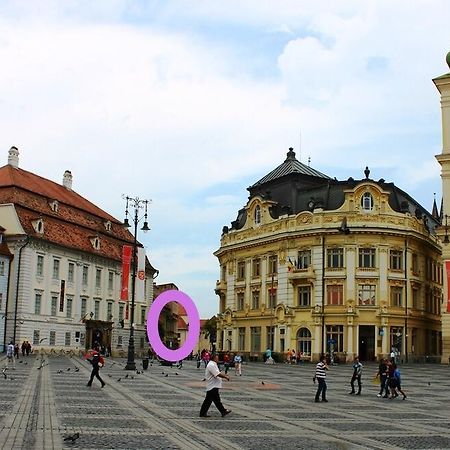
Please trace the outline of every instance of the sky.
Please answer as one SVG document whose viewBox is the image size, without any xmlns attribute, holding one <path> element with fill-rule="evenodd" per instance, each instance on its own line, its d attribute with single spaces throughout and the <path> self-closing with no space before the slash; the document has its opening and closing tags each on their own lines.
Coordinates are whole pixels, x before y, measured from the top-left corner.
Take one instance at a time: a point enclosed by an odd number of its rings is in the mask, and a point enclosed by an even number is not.
<svg viewBox="0 0 450 450">
<path fill-rule="evenodd" d="M 284 161 L 289 147 L 293 147 L 299 160 L 332 177 L 361 179 L 366 165 L 371 169 L 370 178 L 393 182 L 431 211 L 434 192 L 439 205 L 441 196 L 440 166 L 434 157 L 442 151 L 440 97 L 431 79 L 450 71 L 444 60 L 450 49 L 450 2 L 443 0 L 312 1 L 290 0 L 177 0 L 0 1 L 0 166 L 7 163 L 8 149 L 14 144 L 20 151 L 20 167 L 60 183 L 65 169 L 73 172 L 73 189 L 118 219 L 124 218 L 124 195 L 152 200 L 149 209 L 150 232 L 137 234 L 153 266 L 159 270 L 158 283 L 173 282 L 193 299 L 203 319 L 218 312 L 218 297 L 213 293 L 220 269 L 213 252 L 219 248 L 222 227 L 233 221 L 249 197 L 246 189 Z"/>
</svg>

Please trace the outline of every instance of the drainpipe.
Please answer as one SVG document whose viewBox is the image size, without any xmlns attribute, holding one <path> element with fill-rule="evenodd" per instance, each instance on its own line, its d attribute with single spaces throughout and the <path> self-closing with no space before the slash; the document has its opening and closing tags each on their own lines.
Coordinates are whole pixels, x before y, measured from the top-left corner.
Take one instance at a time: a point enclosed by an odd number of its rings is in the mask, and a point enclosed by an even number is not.
<svg viewBox="0 0 450 450">
<path fill-rule="evenodd" d="M 29 236 L 26 236 L 26 240 L 19 250 L 19 257 L 18 261 L 17 274 L 15 302 L 14 320 L 13 339 L 14 344 L 16 340 L 16 330 L 17 320 L 18 304 L 19 290 L 20 272 L 22 255 L 22 251 L 25 246 L 28 245 L 29 241 L 30 241 Z"/>
<path fill-rule="evenodd" d="M 14 258 L 13 254 L 9 259 L 8 276 L 6 294 L 6 300 L 5 309 L 4 320 L 5 318 L 4 325 L 3 347 L 3 352 L 6 352 L 7 328 L 8 313 L 9 293 L 10 289 L 11 271 L 12 262 Z"/>
<path fill-rule="evenodd" d="M 408 279 L 407 256 L 407 239 L 405 239 L 405 254 L 404 259 L 405 269 L 404 267 L 405 273 L 405 319 L 404 324 L 405 332 L 404 330 L 405 340 L 405 362 L 408 363 L 408 333 L 407 329 L 408 323 Z"/>
</svg>

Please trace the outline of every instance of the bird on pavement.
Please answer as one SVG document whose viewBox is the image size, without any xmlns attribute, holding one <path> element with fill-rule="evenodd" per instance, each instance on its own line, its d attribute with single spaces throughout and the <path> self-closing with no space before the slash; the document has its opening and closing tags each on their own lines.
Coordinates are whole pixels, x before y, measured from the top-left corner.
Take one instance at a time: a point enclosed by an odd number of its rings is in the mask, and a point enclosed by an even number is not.
<svg viewBox="0 0 450 450">
<path fill-rule="evenodd" d="M 79 432 L 75 433 L 64 438 L 64 441 L 71 441 L 73 444 L 80 436 Z"/>
<path fill-rule="evenodd" d="M 129 375 L 128 374 L 124 377 L 127 378 L 128 378 Z"/>
<path fill-rule="evenodd" d="M 68 369 L 67 367 L 67 371 L 70 371 L 71 370 L 70 366 Z"/>
<path fill-rule="evenodd" d="M 120 382 L 121 380 L 121 378 L 118 378 L 117 381 Z"/>
<path fill-rule="evenodd" d="M 5 379 L 7 379 L 7 376 L 5 372 L 5 369 L 3 369 L 2 372 Z"/>
<path fill-rule="evenodd" d="M 260 384 L 265 385 L 265 382 L 263 381 L 260 382 L 262 383 Z"/>
<path fill-rule="evenodd" d="M 168 374 L 165 374 L 165 377 L 168 377 Z"/>
<path fill-rule="evenodd" d="M 80 369 L 77 367 L 75 368 L 75 372 L 79 372 Z"/>
</svg>

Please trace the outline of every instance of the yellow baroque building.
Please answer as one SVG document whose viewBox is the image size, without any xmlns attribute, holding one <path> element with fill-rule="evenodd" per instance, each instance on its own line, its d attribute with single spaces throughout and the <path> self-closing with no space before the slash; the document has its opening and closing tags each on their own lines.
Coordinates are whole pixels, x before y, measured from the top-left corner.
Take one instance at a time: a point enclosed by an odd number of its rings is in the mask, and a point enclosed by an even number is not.
<svg viewBox="0 0 450 450">
<path fill-rule="evenodd" d="M 393 348 L 401 360 L 416 361 L 440 354 L 441 338 L 442 267 L 440 242 L 434 230 L 439 226 L 437 207 L 432 215 L 406 193 L 390 182 L 371 180 L 369 168 L 364 171 L 365 179 L 340 181 L 329 177 L 297 160 L 292 147 L 282 164 L 249 188 L 249 200 L 230 227 L 223 227 L 220 248 L 214 253 L 220 264 L 220 277 L 215 287 L 220 300 L 217 343 L 218 350 L 240 352 L 251 358 L 260 358 L 267 348 L 277 353 L 285 353 L 292 348 L 305 360 L 317 360 L 322 353 L 329 353 L 341 361 L 350 361 L 358 354 L 362 360 L 370 360 L 389 355 Z"/>
</svg>

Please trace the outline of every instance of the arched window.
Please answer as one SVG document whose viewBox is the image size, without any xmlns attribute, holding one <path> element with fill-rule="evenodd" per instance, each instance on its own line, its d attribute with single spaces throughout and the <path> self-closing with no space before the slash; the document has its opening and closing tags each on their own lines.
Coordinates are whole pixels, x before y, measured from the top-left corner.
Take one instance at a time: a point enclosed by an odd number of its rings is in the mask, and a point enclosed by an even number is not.
<svg viewBox="0 0 450 450">
<path fill-rule="evenodd" d="M 259 205 L 257 205 L 255 209 L 255 222 L 256 224 L 260 224 L 261 222 L 261 210 Z"/>
<path fill-rule="evenodd" d="M 311 332 L 306 328 L 300 328 L 297 333 L 298 352 L 299 351 L 300 352 L 299 357 L 302 356 L 311 356 Z"/>
<path fill-rule="evenodd" d="M 361 201 L 361 205 L 363 210 L 370 211 L 373 209 L 374 203 L 372 195 L 369 193 L 367 192 L 363 194 Z"/>
</svg>

